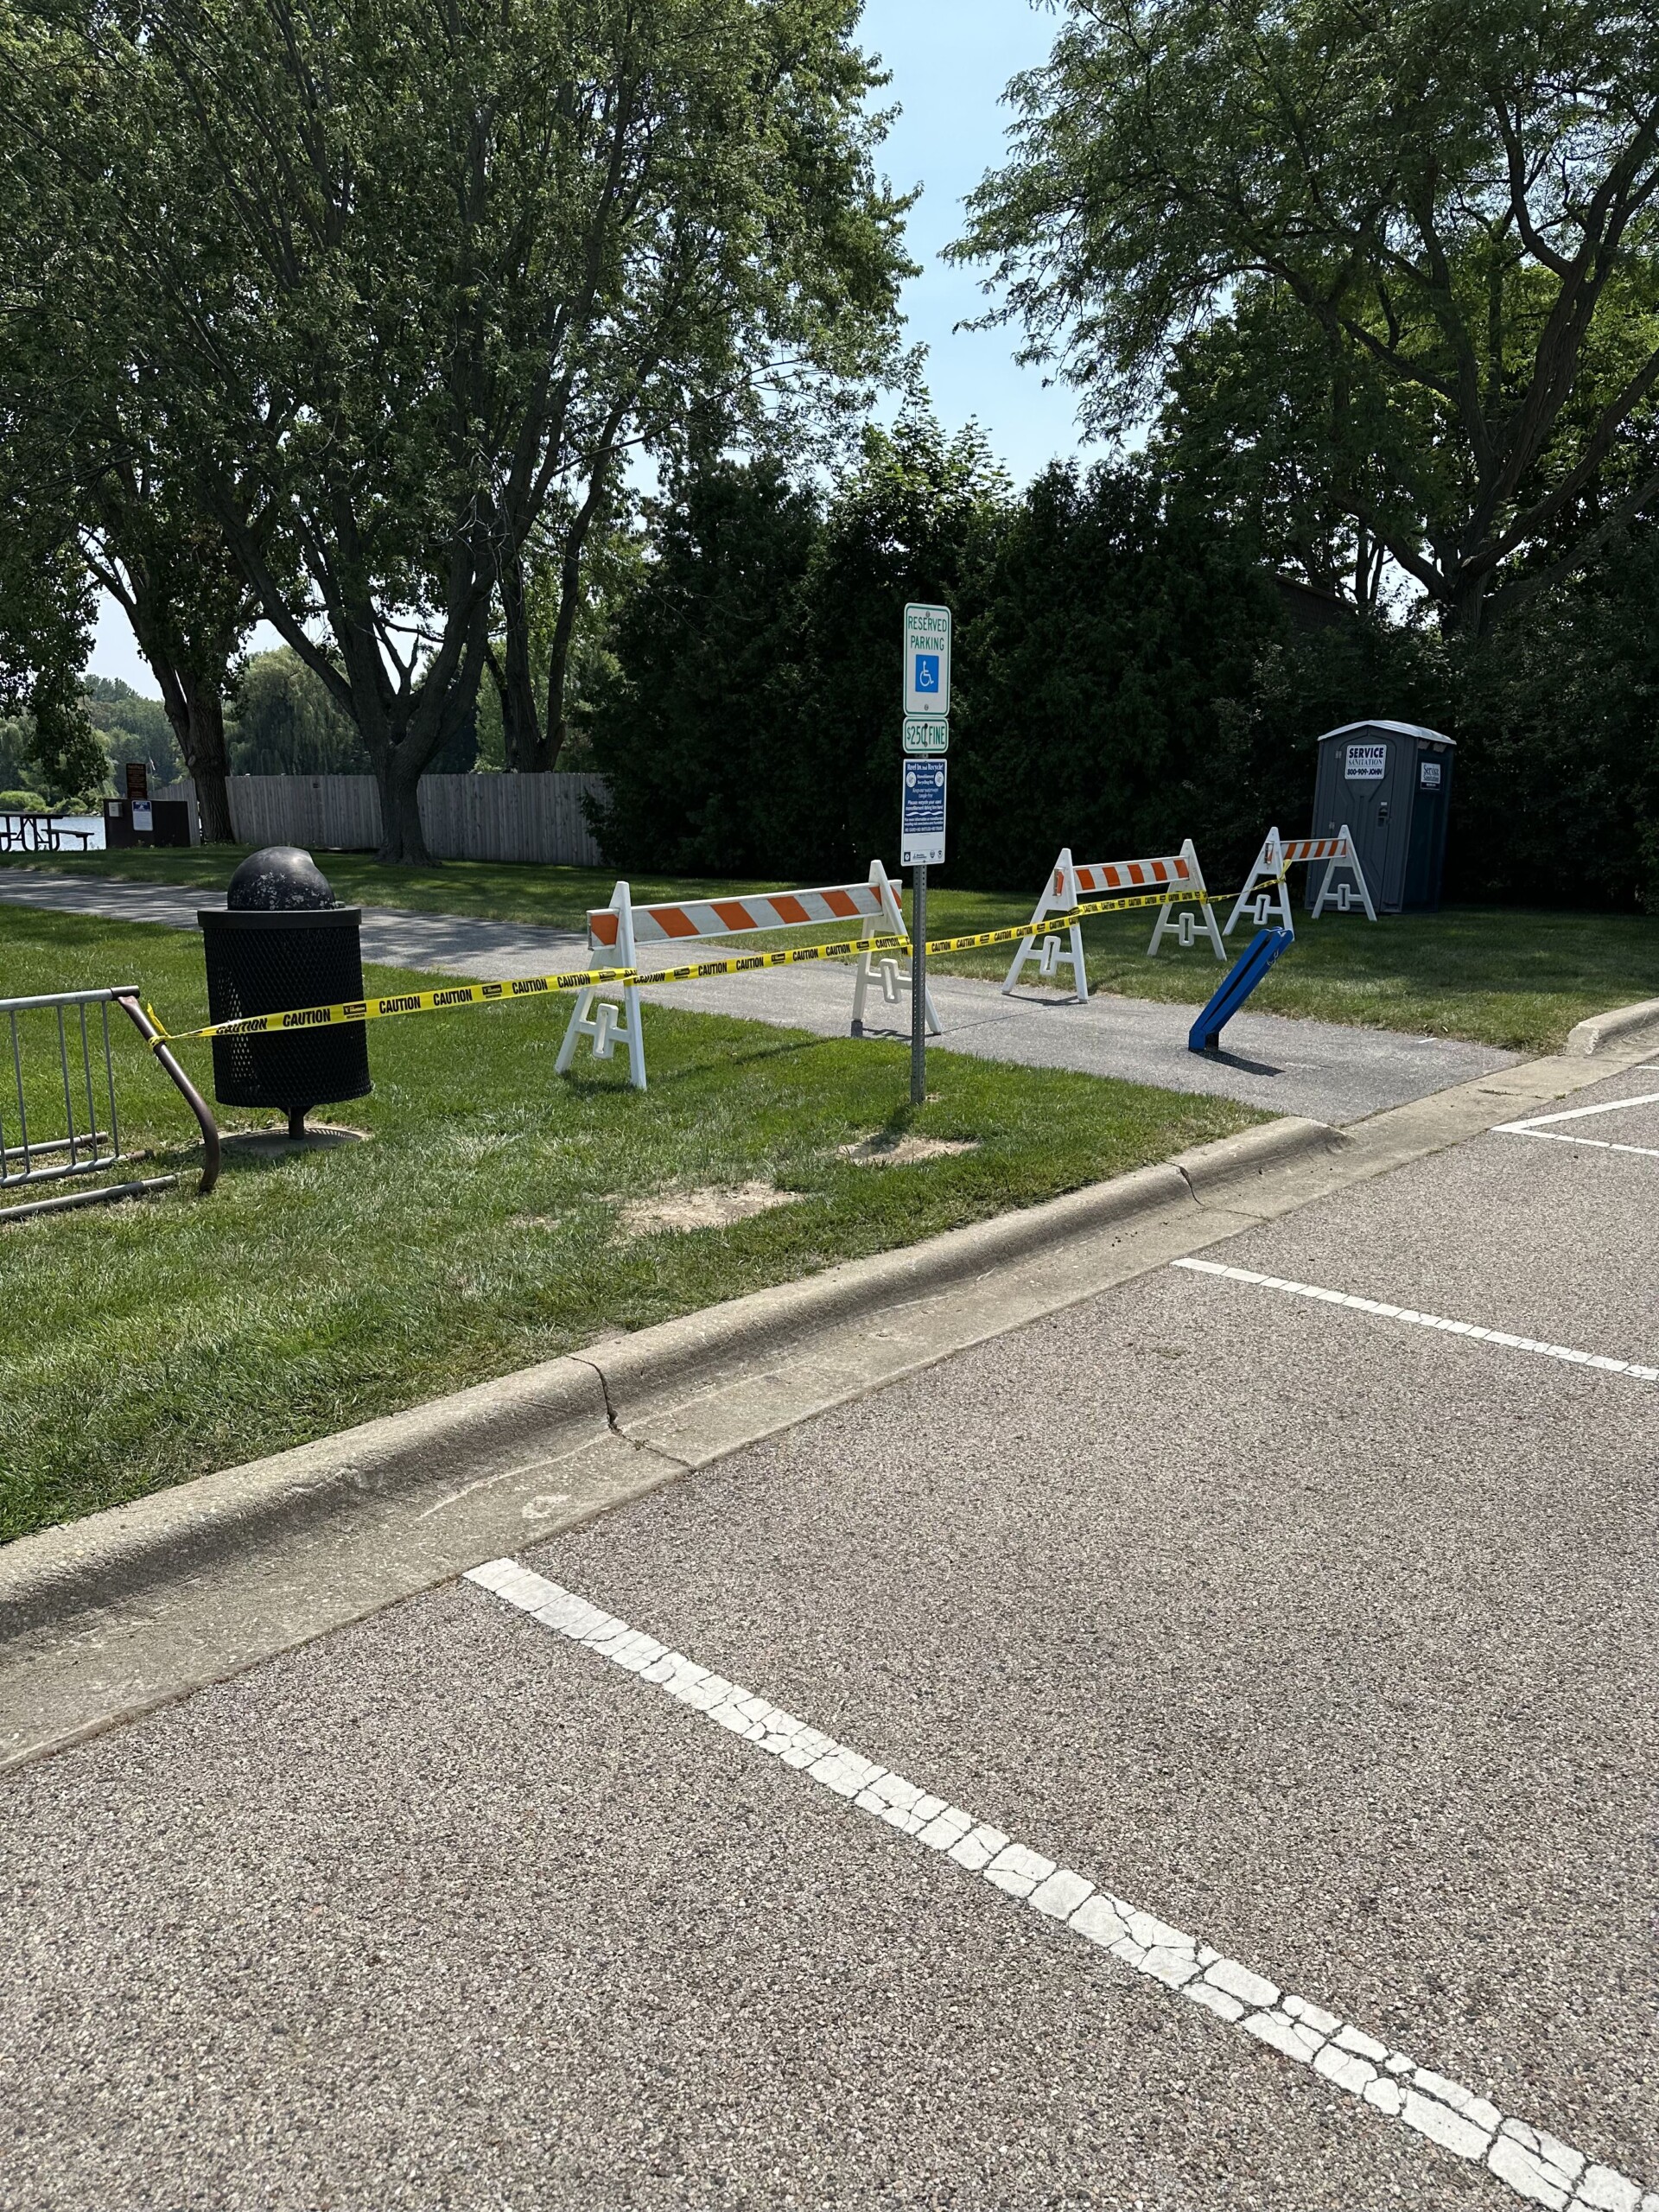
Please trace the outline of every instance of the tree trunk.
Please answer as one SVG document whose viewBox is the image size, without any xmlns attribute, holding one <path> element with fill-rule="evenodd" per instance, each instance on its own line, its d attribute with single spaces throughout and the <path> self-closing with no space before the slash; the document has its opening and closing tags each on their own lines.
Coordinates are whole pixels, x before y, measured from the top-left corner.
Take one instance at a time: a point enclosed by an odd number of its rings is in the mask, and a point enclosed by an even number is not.
<svg viewBox="0 0 1659 2212">
<path fill-rule="evenodd" d="M 375 763 L 382 808 L 383 834 L 376 858 L 382 863 L 430 868 L 437 865 L 427 848 L 419 814 L 418 788 L 422 766 L 411 766 L 416 749 L 407 742 L 393 747 L 385 760 Z"/>
<path fill-rule="evenodd" d="M 236 842 L 228 799 L 228 760 L 226 742 L 223 695 L 217 685 L 201 680 L 188 671 L 179 671 L 179 684 L 186 709 L 183 729 L 175 721 L 175 734 L 194 785 L 201 842 L 210 844 Z"/>
<path fill-rule="evenodd" d="M 566 735 L 566 690 L 569 656 L 580 602 L 583 554 L 587 535 L 604 501 L 611 454 L 607 445 L 594 466 L 587 495 L 568 532 L 561 562 L 559 601 L 550 652 L 544 740 L 537 766 L 547 771 L 554 770 Z"/>
<path fill-rule="evenodd" d="M 223 683 L 232 645 L 220 638 L 185 641 L 196 662 L 211 662 L 216 672 L 209 677 L 181 658 L 173 610 L 149 585 L 137 563 L 131 565 L 130 590 L 120 594 L 137 641 L 161 689 L 163 706 L 187 771 L 194 785 L 201 839 L 204 843 L 234 842 L 227 788 L 228 760 L 225 733 Z"/>
<path fill-rule="evenodd" d="M 1481 634 L 1486 599 L 1491 578 L 1491 571 L 1484 569 L 1471 574 L 1465 569 L 1453 576 L 1452 593 L 1443 606 L 1441 623 L 1443 632 L 1471 642 Z"/>
<path fill-rule="evenodd" d="M 489 596 L 486 589 L 476 594 L 469 626 L 472 633 L 463 651 L 460 666 L 442 694 L 435 688 L 439 678 L 429 669 L 419 689 L 391 702 L 369 690 L 371 664 L 359 653 L 353 671 L 354 699 L 360 701 L 356 718 L 369 749 L 381 800 L 383 834 L 377 857 L 383 862 L 433 868 L 441 864 L 427 848 L 418 808 L 418 785 L 429 765 L 475 712 L 478 688 L 486 663 Z"/>
<path fill-rule="evenodd" d="M 574 632 L 579 574 L 579 556 L 567 551 L 560 605 L 550 645 L 548 684 L 548 724 L 542 765 L 550 772 L 556 766 L 565 739 L 567 725 L 565 699 L 570 648 Z"/>
<path fill-rule="evenodd" d="M 499 582 L 505 636 L 505 662 L 499 686 L 503 715 L 505 768 L 531 773 L 542 766 L 543 734 L 538 716 L 531 664 L 528 613 L 524 598 L 524 575 L 522 558 L 516 556 Z"/>
</svg>

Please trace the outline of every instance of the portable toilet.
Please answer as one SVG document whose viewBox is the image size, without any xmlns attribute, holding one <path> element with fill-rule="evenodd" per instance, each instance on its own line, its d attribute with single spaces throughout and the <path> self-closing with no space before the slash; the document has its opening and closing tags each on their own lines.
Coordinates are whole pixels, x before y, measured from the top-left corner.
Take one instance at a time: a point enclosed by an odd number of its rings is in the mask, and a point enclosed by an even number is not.
<svg viewBox="0 0 1659 2212">
<path fill-rule="evenodd" d="M 1436 910 L 1440 905 L 1455 741 L 1428 728 L 1391 721 L 1362 721 L 1333 730 L 1319 738 L 1313 835 L 1332 836 L 1347 823 L 1378 913 Z M 1308 895 L 1311 905 L 1323 871 L 1316 866 L 1309 869 Z"/>
</svg>

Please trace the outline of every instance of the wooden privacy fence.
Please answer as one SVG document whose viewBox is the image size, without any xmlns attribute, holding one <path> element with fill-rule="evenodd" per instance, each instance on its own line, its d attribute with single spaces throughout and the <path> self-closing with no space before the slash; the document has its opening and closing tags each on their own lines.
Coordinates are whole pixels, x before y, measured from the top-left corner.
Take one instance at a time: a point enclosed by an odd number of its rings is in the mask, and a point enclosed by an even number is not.
<svg viewBox="0 0 1659 2212">
<path fill-rule="evenodd" d="M 421 819 L 429 848 L 436 858 L 601 866 L 603 859 L 582 809 L 584 797 L 605 795 L 605 779 L 588 773 L 499 773 L 425 776 L 418 786 Z M 372 775 L 233 776 L 227 779 L 232 821 L 238 842 L 257 845 L 292 844 L 315 849 L 374 849 L 383 835 L 378 790 Z M 187 782 L 156 788 L 155 798 L 184 798 L 194 804 L 194 785 Z"/>
</svg>

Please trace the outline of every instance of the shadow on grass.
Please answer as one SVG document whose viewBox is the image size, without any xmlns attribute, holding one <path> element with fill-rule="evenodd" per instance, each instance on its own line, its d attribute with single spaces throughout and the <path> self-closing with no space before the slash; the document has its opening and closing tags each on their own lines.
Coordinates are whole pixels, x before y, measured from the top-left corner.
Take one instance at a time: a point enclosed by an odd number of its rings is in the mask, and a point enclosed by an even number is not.
<svg viewBox="0 0 1659 2212">
<path fill-rule="evenodd" d="M 878 1144 L 896 1143 L 910 1132 L 921 1109 L 906 1096 L 895 1104 L 881 1125 L 877 1139 Z"/>
<path fill-rule="evenodd" d="M 373 1141 L 373 1132 L 321 1125 L 308 1130 L 303 1140 L 290 1139 L 283 1127 L 245 1128 L 221 1131 L 220 1177 L 271 1173 L 308 1160 L 355 1151 L 359 1145 Z"/>
<path fill-rule="evenodd" d="M 799 1056 L 839 1040 L 806 1035 L 792 1038 L 783 1034 L 776 1044 L 716 1050 L 681 1062 L 659 1073 L 648 1072 L 652 1085 L 666 1090 L 722 1070 L 762 1065 Z M 583 1098 L 614 1096 L 626 1089 L 626 1075 L 620 1083 L 599 1080 L 589 1062 L 581 1072 L 573 1068 L 560 1079 Z"/>
</svg>

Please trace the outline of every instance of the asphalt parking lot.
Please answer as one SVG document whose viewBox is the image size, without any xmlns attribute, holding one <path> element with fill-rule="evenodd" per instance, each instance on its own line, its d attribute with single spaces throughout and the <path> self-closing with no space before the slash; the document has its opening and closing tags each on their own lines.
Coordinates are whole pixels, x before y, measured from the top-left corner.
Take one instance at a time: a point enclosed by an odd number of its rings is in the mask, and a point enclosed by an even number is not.
<svg viewBox="0 0 1659 2212">
<path fill-rule="evenodd" d="M 1659 1068 L 1637 1068 L 1580 1096 L 1569 1118 L 1487 1134 L 990 1342 L 466 1581 L 405 1605 L 0 1782 L 0 2205 L 16 2206 L 1074 2205 L 1328 2212 L 1529 2203 L 1659 2212 L 1659 2046 L 1654 1967 L 1659 1395 Z"/>
</svg>

